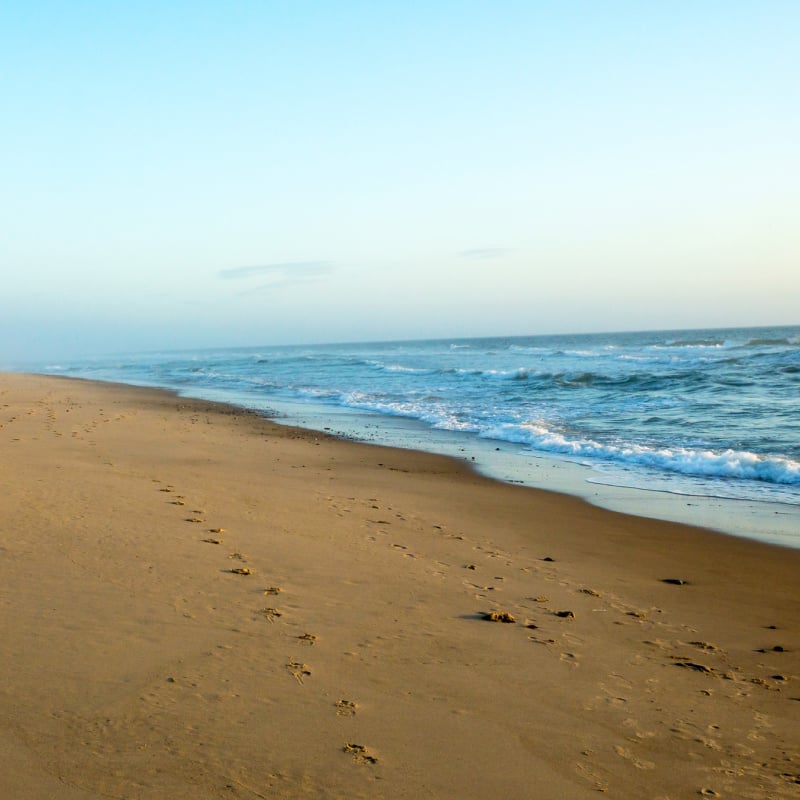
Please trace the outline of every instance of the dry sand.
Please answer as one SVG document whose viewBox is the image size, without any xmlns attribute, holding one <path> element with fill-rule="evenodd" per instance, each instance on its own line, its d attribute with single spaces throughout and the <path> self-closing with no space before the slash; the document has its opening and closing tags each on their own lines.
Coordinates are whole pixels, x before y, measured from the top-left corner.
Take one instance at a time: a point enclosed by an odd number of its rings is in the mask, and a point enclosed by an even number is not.
<svg viewBox="0 0 800 800">
<path fill-rule="evenodd" d="M 493 482 L 446 458 L 347 442 L 274 424 L 247 413 L 149 390 L 34 376 L 2 375 L 0 379 L 0 562 L 2 591 L 0 797 L 12 800 L 115 798 L 585 798 L 797 798 L 800 794 L 800 552 L 602 510 L 568 497 Z M 514 624 L 481 619 L 489 612 L 512 614 Z"/>
</svg>

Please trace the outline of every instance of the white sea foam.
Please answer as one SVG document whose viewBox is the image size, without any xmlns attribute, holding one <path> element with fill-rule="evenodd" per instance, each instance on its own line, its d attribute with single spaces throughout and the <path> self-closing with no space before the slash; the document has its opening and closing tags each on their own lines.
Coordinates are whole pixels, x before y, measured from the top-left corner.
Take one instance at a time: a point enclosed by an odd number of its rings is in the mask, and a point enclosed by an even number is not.
<svg viewBox="0 0 800 800">
<path fill-rule="evenodd" d="M 598 355 L 605 356 L 609 355 L 610 351 L 598 353 L 596 350 L 565 350 L 565 355 L 583 358 L 597 358 Z M 606 351 L 606 348 L 602 349 Z"/>
<path fill-rule="evenodd" d="M 375 397 L 366 393 L 354 392 L 339 398 L 345 406 L 379 413 L 416 419 L 439 429 L 477 433 L 480 437 L 527 445 L 536 450 L 601 462 L 607 461 L 640 466 L 686 475 L 710 478 L 733 478 L 789 485 L 800 485 L 800 462 L 778 455 L 762 456 L 752 452 L 731 449 L 719 450 L 685 447 L 661 448 L 632 443 L 605 443 L 568 434 L 543 422 L 497 422 L 489 415 L 482 421 L 472 414 L 454 411 L 446 402 L 432 401 L 425 397 L 401 400 Z"/>
<path fill-rule="evenodd" d="M 382 369 L 389 372 L 401 372 L 417 374 L 425 374 L 431 371 L 429 370 L 405 366 L 398 364 L 389 364 L 387 365 L 381 365 Z"/>
<path fill-rule="evenodd" d="M 800 484 L 800 462 L 779 455 L 763 456 L 752 452 L 729 449 L 719 451 L 683 447 L 669 448 L 655 448 L 637 444 L 605 444 L 589 439 L 574 439 L 538 423 L 527 423 L 519 427 L 529 435 L 521 434 L 513 439 L 518 442 L 524 442 L 540 450 L 576 456 L 624 462 L 689 475 L 717 478 L 732 478 L 763 481 L 781 484 Z M 503 438 L 509 438 L 510 431 L 506 430 Z"/>
</svg>

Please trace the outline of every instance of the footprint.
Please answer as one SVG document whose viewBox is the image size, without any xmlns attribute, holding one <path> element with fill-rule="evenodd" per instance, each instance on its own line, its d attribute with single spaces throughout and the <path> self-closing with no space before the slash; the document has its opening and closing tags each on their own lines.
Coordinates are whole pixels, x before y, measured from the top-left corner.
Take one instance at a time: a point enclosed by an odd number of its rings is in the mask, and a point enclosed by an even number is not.
<svg viewBox="0 0 800 800">
<path fill-rule="evenodd" d="M 286 664 L 287 668 L 295 679 L 302 685 L 304 682 L 303 678 L 312 675 L 310 668 L 306 664 L 299 662 L 291 661 Z"/>
<path fill-rule="evenodd" d="M 355 702 L 345 699 L 340 699 L 334 704 L 337 709 L 337 715 L 350 717 L 356 714 L 357 705 Z"/>
<path fill-rule="evenodd" d="M 355 761 L 361 764 L 374 764 L 378 763 L 378 758 L 369 752 L 369 751 L 364 745 L 353 743 L 346 743 L 343 748 L 343 751 L 352 754 Z"/>
<path fill-rule="evenodd" d="M 689 644 L 702 650 L 710 652 L 719 652 L 720 648 L 713 644 L 702 641 L 690 641 Z"/>
<path fill-rule="evenodd" d="M 506 623 L 515 623 L 516 621 L 515 617 L 510 613 L 506 611 L 498 611 L 496 612 L 484 612 L 481 614 L 481 618 L 486 621 Z"/>
<path fill-rule="evenodd" d="M 655 763 L 647 760 L 643 760 L 639 759 L 627 748 L 617 745 L 614 749 L 617 754 L 623 758 L 630 761 L 636 768 L 644 770 L 651 770 L 655 768 Z"/>
<path fill-rule="evenodd" d="M 297 637 L 302 643 L 310 646 L 314 645 L 317 639 L 316 635 L 309 633 L 304 633 Z"/>
<path fill-rule="evenodd" d="M 682 667 L 694 671 L 709 675 L 714 675 L 715 671 L 713 668 L 706 665 L 684 659 L 674 661 L 676 666 Z M 679 656 L 674 658 L 680 658 Z"/>
</svg>

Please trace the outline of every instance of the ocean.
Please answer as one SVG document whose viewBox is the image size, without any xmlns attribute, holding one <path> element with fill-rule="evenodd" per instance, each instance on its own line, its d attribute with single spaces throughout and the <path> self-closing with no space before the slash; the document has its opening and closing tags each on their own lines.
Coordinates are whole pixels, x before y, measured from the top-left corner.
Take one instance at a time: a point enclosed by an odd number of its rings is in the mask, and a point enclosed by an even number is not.
<svg viewBox="0 0 800 800">
<path fill-rule="evenodd" d="M 474 462 L 477 468 L 499 479 L 579 494 L 599 504 L 656 517 L 674 518 L 791 546 L 800 545 L 800 327 L 781 327 L 433 340 L 302 346 L 273 346 L 130 354 L 31 367 L 31 371 L 173 389 L 184 395 L 228 402 L 262 412 L 279 420 L 367 441 L 448 453 Z"/>
</svg>

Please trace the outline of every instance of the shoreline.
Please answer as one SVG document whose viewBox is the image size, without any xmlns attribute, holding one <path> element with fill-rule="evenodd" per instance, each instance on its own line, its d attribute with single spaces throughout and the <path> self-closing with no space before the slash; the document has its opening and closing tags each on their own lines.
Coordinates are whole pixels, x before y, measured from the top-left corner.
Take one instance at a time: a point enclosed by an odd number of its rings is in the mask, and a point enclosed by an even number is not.
<svg viewBox="0 0 800 800">
<path fill-rule="evenodd" d="M 605 481 L 594 467 L 565 457 L 532 451 L 513 443 L 481 438 L 454 431 L 436 429 L 419 420 L 312 404 L 273 402 L 267 409 L 254 404 L 245 397 L 233 398 L 218 393 L 197 391 L 190 393 L 170 387 L 120 383 L 102 380 L 113 385 L 162 390 L 183 398 L 215 403 L 253 413 L 282 426 L 298 428 L 357 442 L 449 457 L 467 464 L 477 472 L 493 480 L 573 496 L 599 508 L 646 518 L 700 527 L 723 534 L 800 550 L 800 504 L 673 492 L 663 489 L 621 485 Z M 93 381 L 90 379 L 53 375 L 57 378 Z"/>
<path fill-rule="evenodd" d="M 570 495 L 601 508 L 642 517 L 701 527 L 725 534 L 800 550 L 800 506 L 790 503 L 672 492 L 664 489 L 648 489 L 605 482 L 594 468 L 578 461 L 525 449 L 512 443 L 480 438 L 447 430 L 436 430 L 417 420 L 355 413 L 351 411 L 284 403 L 264 416 L 280 424 L 293 425 L 309 430 L 328 432 L 356 441 L 447 456 L 471 465 L 477 472 L 497 481 Z"/>
<path fill-rule="evenodd" d="M 0 374 L 0 442 L 7 456 L 0 497 L 4 601 L 11 612 L 0 656 L 6 711 L 0 731 L 0 790 L 14 798 L 183 797 L 526 797 L 660 796 L 792 797 L 800 777 L 800 745 L 795 723 L 800 692 L 800 602 L 795 594 L 800 552 L 697 528 L 607 511 L 571 496 L 503 483 L 481 475 L 461 459 L 350 441 L 273 422 L 254 412 L 161 390 L 51 376 Z M 516 624 L 488 624 L 482 613 L 513 615 Z"/>
</svg>

